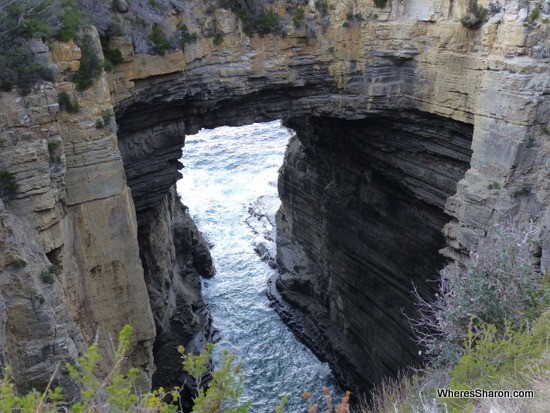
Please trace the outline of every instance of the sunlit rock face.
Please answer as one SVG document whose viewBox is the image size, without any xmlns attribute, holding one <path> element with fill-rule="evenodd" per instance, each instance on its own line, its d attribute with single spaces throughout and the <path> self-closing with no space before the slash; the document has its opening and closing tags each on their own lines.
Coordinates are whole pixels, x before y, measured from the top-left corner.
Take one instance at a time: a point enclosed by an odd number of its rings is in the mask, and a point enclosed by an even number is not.
<svg viewBox="0 0 550 413">
<path fill-rule="evenodd" d="M 185 135 L 209 127 L 283 118 L 299 135 L 290 144 L 280 183 L 283 208 L 279 216 L 279 261 L 288 272 L 276 283 L 287 315 L 319 327 L 296 330 L 307 343 L 329 343 L 318 350 L 346 377 L 363 389 L 384 374 L 417 360 L 404 314 L 412 308 L 410 293 L 413 281 L 424 296 L 430 295 L 426 282 L 447 259 L 456 259 L 473 248 L 488 226 L 507 218 L 525 219 L 536 216 L 542 231 L 541 267 L 550 267 L 549 223 L 550 219 L 548 52 L 548 32 L 540 22 L 524 25 L 527 7 L 509 1 L 478 30 L 467 30 L 459 22 L 468 4 L 443 1 L 390 2 L 385 9 L 376 9 L 370 0 L 337 2 L 326 16 L 311 5 L 305 7 L 308 26 L 295 28 L 283 2 L 273 5 L 287 22 L 284 35 L 244 36 L 239 19 L 226 9 L 205 10 L 204 2 L 188 2 L 186 13 L 172 14 L 169 25 L 183 23 L 199 37 L 180 51 L 161 56 L 135 55 L 130 38 L 112 39 L 122 52 L 123 62 L 84 92 L 76 92 L 62 71 L 79 66 L 80 52 L 74 44 L 56 44 L 49 58 L 60 68 L 58 78 L 25 98 L 2 94 L 0 169 L 14 172 L 21 189 L 4 204 L 0 230 L 2 282 L 0 288 L 2 309 L 0 351 L 3 362 L 17 366 L 16 380 L 23 388 L 29 377 L 49 378 L 52 362 L 72 360 L 100 333 L 107 350 L 108 340 L 127 321 L 137 330 L 130 360 L 141 369 L 145 387 L 152 381 L 154 347 L 163 377 L 174 377 L 162 357 L 173 342 L 188 339 L 199 348 L 212 333 L 197 287 L 196 273 L 207 271 L 197 232 L 184 214 L 174 192 Z M 59 111 L 56 92 L 67 89 L 79 99 L 81 111 L 75 115 Z M 100 130 L 94 126 L 104 110 L 113 110 L 117 121 Z M 40 273 L 51 265 L 58 267 L 53 285 L 40 281 Z M 214 22 L 225 36 L 222 44 L 215 44 L 209 34 Z M 346 24 L 348 12 L 361 12 L 365 19 Z M 25 270 L 13 266 L 18 256 L 29 263 Z M 49 363 L 36 363 L 42 351 Z M 60 142 L 50 155 L 49 142 Z"/>
</svg>

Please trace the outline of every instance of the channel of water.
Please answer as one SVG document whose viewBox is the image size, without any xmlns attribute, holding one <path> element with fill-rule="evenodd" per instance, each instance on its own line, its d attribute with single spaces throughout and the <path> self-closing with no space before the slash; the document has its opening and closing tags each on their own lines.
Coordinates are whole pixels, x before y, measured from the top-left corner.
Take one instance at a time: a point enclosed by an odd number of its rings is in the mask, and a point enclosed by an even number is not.
<svg viewBox="0 0 550 413">
<path fill-rule="evenodd" d="M 306 347 L 297 340 L 271 307 L 265 293 L 267 280 L 277 271 L 260 259 L 254 248 L 260 243 L 273 251 L 275 247 L 272 223 L 274 214 L 280 203 L 277 197 L 277 175 L 291 133 L 277 121 L 240 127 L 224 127 L 203 131 L 187 137 L 182 159 L 184 166 L 183 177 L 178 183 L 178 192 L 204 236 L 212 246 L 211 251 L 218 273 L 212 278 L 203 280 L 203 294 L 213 316 L 214 324 L 223 339 L 216 345 L 215 363 L 219 362 L 220 354 L 224 349 L 236 352 L 238 359 L 243 362 L 244 398 L 253 402 L 250 412 L 273 412 L 283 394 L 290 396 L 286 412 L 305 412 L 305 404 L 301 395 L 306 389 L 320 399 L 324 387 L 330 387 L 334 393 L 336 385 L 328 365 L 319 361 Z"/>
</svg>

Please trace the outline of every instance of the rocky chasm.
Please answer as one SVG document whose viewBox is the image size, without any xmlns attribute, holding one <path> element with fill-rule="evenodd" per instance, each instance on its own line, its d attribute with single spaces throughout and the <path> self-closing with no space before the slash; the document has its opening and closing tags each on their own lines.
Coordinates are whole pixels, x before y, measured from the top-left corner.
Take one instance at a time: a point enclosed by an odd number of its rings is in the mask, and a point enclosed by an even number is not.
<svg viewBox="0 0 550 413">
<path fill-rule="evenodd" d="M 23 390 L 48 381 L 57 364 L 74 360 L 97 336 L 108 363 L 109 341 L 126 322 L 135 326 L 134 344 L 129 360 L 142 371 L 141 385 L 177 383 L 176 343 L 198 351 L 213 335 L 211 320 L 200 294 L 198 275 L 214 274 L 206 245 L 175 194 L 185 136 L 205 127 L 243 124 L 280 118 L 297 133 L 289 144 L 279 183 L 282 206 L 278 214 L 278 262 L 284 273 L 269 288 L 278 310 L 304 341 L 329 362 L 344 383 L 361 392 L 405 365 L 418 362 L 418 354 L 404 312 L 413 311 L 412 283 L 428 298 L 431 280 L 447 260 L 458 260 L 492 224 L 510 218 L 535 218 L 542 231 L 541 268 L 550 267 L 550 172 L 548 27 L 542 23 L 523 24 L 534 3 L 505 2 L 479 30 L 466 29 L 458 21 L 467 12 L 468 2 L 409 0 L 377 8 L 368 0 L 338 2 L 324 17 L 312 4 L 305 6 L 307 27 L 287 26 L 284 35 L 245 36 L 239 19 L 227 9 L 206 10 L 202 2 L 190 2 L 185 13 L 171 16 L 171 26 L 184 22 L 199 38 L 183 50 L 161 56 L 135 55 L 130 38 L 112 38 L 109 46 L 121 49 L 123 62 L 83 92 L 77 92 L 64 73 L 79 66 L 80 50 L 70 41 L 39 50 L 58 68 L 56 81 L 44 83 L 23 97 L 11 92 L 0 94 L 0 169 L 12 172 L 20 185 L 16 194 L 0 202 L 0 307 L 0 359 L 13 367 L 15 383 Z M 78 99 L 81 109 L 76 115 L 59 111 L 56 94 L 65 90 Z M 224 36 L 221 45 L 203 34 L 214 23 Z M 104 128 L 96 128 L 95 122 L 105 110 L 116 115 Z M 348 12 L 359 12 L 366 18 L 346 24 Z M 273 8 L 289 21 L 284 2 L 276 2 Z M 69 389 L 72 384 L 61 373 L 56 380 Z M 101 51 L 96 31 L 91 28 L 97 50 Z"/>
</svg>

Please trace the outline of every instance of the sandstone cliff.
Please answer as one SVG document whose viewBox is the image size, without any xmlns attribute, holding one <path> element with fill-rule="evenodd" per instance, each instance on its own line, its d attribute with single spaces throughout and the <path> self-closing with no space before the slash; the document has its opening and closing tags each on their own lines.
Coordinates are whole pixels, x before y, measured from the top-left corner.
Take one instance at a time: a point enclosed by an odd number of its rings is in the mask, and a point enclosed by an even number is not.
<svg viewBox="0 0 550 413">
<path fill-rule="evenodd" d="M 199 38 L 180 51 L 161 56 L 135 55 L 129 38 L 112 38 L 110 47 L 119 47 L 125 61 L 86 92 L 76 94 L 84 109 L 77 116 L 57 112 L 56 91 L 71 86 L 60 78 L 55 85 L 47 84 L 24 99 L 4 94 L 1 167 L 13 171 L 22 185 L 14 198 L 4 204 L 2 241 L 10 253 L 3 254 L 2 293 L 4 311 L 2 340 L 4 358 L 30 376 L 36 363 L 17 352 L 14 342 L 29 342 L 32 349 L 62 340 L 68 350 L 54 352 L 56 358 L 71 359 L 99 330 L 101 338 L 129 320 L 138 330 L 134 360 L 150 377 L 155 326 L 159 333 L 155 348 L 160 358 L 168 344 L 185 336 L 199 344 L 211 333 L 192 268 L 190 242 L 196 231 L 186 224 L 174 194 L 184 136 L 202 128 L 281 118 L 298 133 L 291 142 L 281 174 L 280 191 L 283 203 L 278 220 L 279 263 L 285 271 L 273 292 L 279 310 L 292 320 L 302 338 L 330 361 L 342 379 L 361 389 L 418 358 L 403 311 L 412 310 L 411 282 L 429 297 L 429 281 L 444 263 L 444 257 L 457 260 L 491 224 L 509 217 L 536 217 L 543 231 L 541 267 L 550 267 L 549 131 L 548 23 L 527 20 L 534 3 L 507 2 L 478 30 L 469 30 L 458 22 L 467 11 L 468 2 L 409 0 L 378 9 L 368 0 L 335 2 L 326 15 L 311 2 L 305 6 L 305 23 L 297 28 L 291 24 L 293 8 L 283 2 L 272 5 L 286 20 L 284 35 L 244 36 L 240 20 L 228 10 L 207 8 L 202 2 L 191 2 L 183 14 L 171 16 L 173 27 L 183 21 Z M 118 128 L 96 129 L 92 120 L 113 105 Z M 58 45 L 65 53 L 52 56 L 56 64 L 77 64 L 78 50 L 70 45 Z M 62 141 L 61 165 L 50 165 L 46 141 Z M 52 286 L 40 282 L 39 271 L 52 263 L 61 269 Z M 37 325 L 49 325 L 50 341 L 26 324 L 30 318 Z M 44 296 L 43 310 L 36 314 L 31 297 Z M 29 263 L 19 270 L 12 263 L 19 255 Z M 214 31 L 222 35 L 222 44 L 209 37 Z M 37 366 L 45 377 L 48 366 Z M 541 16 L 549 14 L 545 2 Z"/>
</svg>

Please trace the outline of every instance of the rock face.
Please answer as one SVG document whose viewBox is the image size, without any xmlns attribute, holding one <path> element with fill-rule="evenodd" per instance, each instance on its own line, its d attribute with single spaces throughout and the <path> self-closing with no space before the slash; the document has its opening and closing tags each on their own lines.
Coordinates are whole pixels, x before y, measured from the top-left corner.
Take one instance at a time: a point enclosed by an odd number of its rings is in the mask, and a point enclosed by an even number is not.
<svg viewBox="0 0 550 413">
<path fill-rule="evenodd" d="M 104 369 L 109 362 L 111 338 L 115 338 L 121 327 L 128 323 L 133 325 L 135 345 L 129 357 L 132 364 L 141 368 L 140 384 L 148 388 L 154 370 L 152 352 L 155 330 L 139 255 L 135 212 L 117 144 L 114 122 L 99 130 L 94 123 L 103 111 L 113 111 L 105 78 L 100 79 L 91 90 L 76 94 L 73 84 L 60 76 L 55 86 L 46 83 L 24 98 L 4 93 L 0 97 L 3 130 L 0 157 L 1 169 L 14 175 L 19 189 L 4 199 L 1 291 L 3 312 L 1 353 L 3 365 L 12 365 L 14 379 L 19 388 L 26 389 L 46 384 L 57 365 L 62 366 L 57 380 L 71 391 L 62 372 L 65 362 L 75 362 L 77 356 L 96 339 L 104 357 Z M 52 61 L 60 67 L 78 67 L 79 49 L 71 43 L 54 45 Z M 62 89 L 79 100 L 80 111 L 74 115 L 59 111 L 58 94 Z"/>
<path fill-rule="evenodd" d="M 189 2 L 184 14 L 173 14 L 171 24 L 185 23 L 191 32 L 199 33 L 198 41 L 165 56 L 136 56 L 128 38 L 111 39 L 122 52 L 123 62 L 86 92 L 75 92 L 61 73 L 55 84 L 47 83 L 25 98 L 3 93 L 0 97 L 2 120 L 0 168 L 14 174 L 21 187 L 3 203 L 0 216 L 2 330 L 0 348 L 3 362 L 13 365 L 20 388 L 33 377 L 48 378 L 55 361 L 73 360 L 98 331 L 103 339 L 129 321 L 135 327 L 137 340 L 130 359 L 143 370 L 143 383 L 151 382 L 154 350 L 158 368 L 157 383 L 172 383 L 179 367 L 173 364 L 175 342 L 197 350 L 213 334 L 195 274 L 213 272 L 203 243 L 174 193 L 185 135 L 203 128 L 283 118 L 298 133 L 289 146 L 279 185 L 283 205 L 278 217 L 279 263 L 287 272 L 276 281 L 272 292 L 280 311 L 293 323 L 301 337 L 332 363 L 341 377 L 363 391 L 380 378 L 417 359 L 404 312 L 412 311 L 411 282 L 426 296 L 430 295 L 429 281 L 446 259 L 460 259 L 492 223 L 508 218 L 525 219 L 536 216 L 542 229 L 541 267 L 550 268 L 550 175 L 548 32 L 541 21 L 523 22 L 533 5 L 508 2 L 478 30 L 467 30 L 458 21 L 467 12 L 467 2 L 411 0 L 376 9 L 370 0 L 338 1 L 326 16 L 312 4 L 306 6 L 306 24 L 295 29 L 282 1 L 273 5 L 287 23 L 284 35 L 244 36 L 240 21 L 226 9 L 206 10 L 203 2 Z M 60 72 L 78 66 L 79 49 L 69 43 L 56 45 L 51 55 Z M 57 90 L 67 90 L 79 99 L 81 111 L 75 115 L 58 112 Z M 94 124 L 104 110 L 114 110 L 117 123 L 98 130 Z M 52 266 L 53 284 L 42 281 L 40 274 Z M 223 44 L 215 44 L 208 33 L 223 33 Z M 364 19 L 346 20 L 349 14 L 361 13 Z M 17 268 L 18 259 L 24 259 L 28 266 Z"/>
<path fill-rule="evenodd" d="M 411 291 L 414 285 L 425 298 L 431 297 L 426 280 L 435 278 L 437 270 L 443 267 L 443 257 L 435 253 L 446 245 L 441 230 L 451 218 L 443 212 L 445 200 L 456 192 L 456 185 L 469 166 L 472 126 L 437 116 L 411 112 L 394 111 L 357 121 L 315 117 L 290 119 L 285 123 L 298 133 L 289 145 L 279 180 L 279 192 L 282 204 L 277 217 L 278 261 L 283 273 L 275 284 L 284 300 L 296 308 L 296 316 L 289 307 L 279 307 L 294 325 L 311 330 L 306 339 L 321 354 L 326 354 L 347 386 L 363 389 L 398 370 L 404 364 L 414 364 L 418 353 L 404 314 L 415 315 Z M 307 317 L 312 317 L 316 322 L 308 322 Z"/>
</svg>

